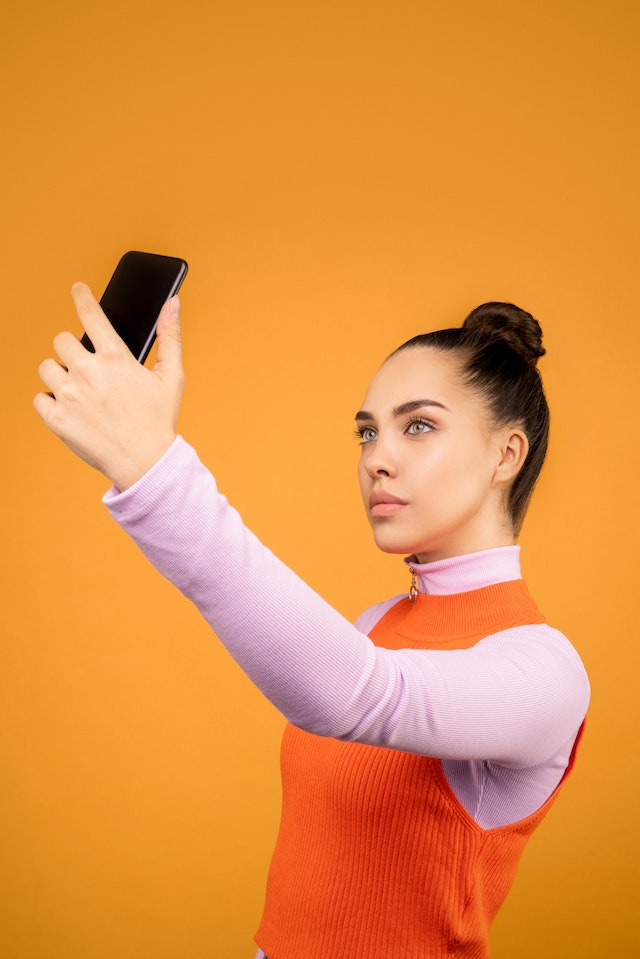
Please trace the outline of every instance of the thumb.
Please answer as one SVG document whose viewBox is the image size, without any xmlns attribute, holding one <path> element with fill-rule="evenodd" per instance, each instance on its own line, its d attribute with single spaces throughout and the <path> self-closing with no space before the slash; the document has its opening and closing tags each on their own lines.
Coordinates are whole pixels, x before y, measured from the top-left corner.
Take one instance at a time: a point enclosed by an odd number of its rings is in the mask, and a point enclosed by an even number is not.
<svg viewBox="0 0 640 959">
<path fill-rule="evenodd" d="M 165 374 L 182 376 L 182 343 L 180 319 L 180 302 L 177 295 L 170 298 L 164 305 L 158 317 L 157 332 L 157 347 L 155 371 Z"/>
</svg>

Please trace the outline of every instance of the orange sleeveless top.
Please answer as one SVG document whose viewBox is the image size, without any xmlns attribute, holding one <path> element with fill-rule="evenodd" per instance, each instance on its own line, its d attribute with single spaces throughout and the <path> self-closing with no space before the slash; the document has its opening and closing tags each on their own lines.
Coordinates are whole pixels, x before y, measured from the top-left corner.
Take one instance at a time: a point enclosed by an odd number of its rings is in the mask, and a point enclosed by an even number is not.
<svg viewBox="0 0 640 959">
<path fill-rule="evenodd" d="M 273 959 L 487 959 L 489 927 L 512 884 L 520 856 L 529 837 L 550 808 L 573 765 L 577 742 L 561 784 L 536 813 L 512 825 L 487 830 L 477 825 L 450 789 L 438 759 L 383 748 L 319 737 L 288 725 L 282 743 L 283 810 L 279 835 L 269 873 L 265 909 L 255 941 Z M 370 632 L 375 644 L 387 648 L 464 649 L 497 630 L 544 621 L 521 579 L 451 596 L 419 596 L 415 605 L 401 599 Z"/>
</svg>

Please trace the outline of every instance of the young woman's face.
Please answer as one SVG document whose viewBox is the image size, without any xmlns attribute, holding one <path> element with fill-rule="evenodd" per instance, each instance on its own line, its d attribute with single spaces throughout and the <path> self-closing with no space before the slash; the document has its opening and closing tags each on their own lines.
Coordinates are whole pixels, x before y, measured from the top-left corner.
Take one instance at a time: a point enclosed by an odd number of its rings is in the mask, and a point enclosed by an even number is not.
<svg viewBox="0 0 640 959">
<path fill-rule="evenodd" d="M 503 452 L 505 431 L 493 429 L 480 398 L 463 384 L 456 355 L 426 348 L 404 350 L 388 359 L 373 378 L 356 421 L 362 444 L 359 474 L 361 492 L 377 545 L 385 552 L 417 555 L 421 563 L 513 543 L 513 529 L 505 511 L 505 485 L 496 479 Z"/>
</svg>

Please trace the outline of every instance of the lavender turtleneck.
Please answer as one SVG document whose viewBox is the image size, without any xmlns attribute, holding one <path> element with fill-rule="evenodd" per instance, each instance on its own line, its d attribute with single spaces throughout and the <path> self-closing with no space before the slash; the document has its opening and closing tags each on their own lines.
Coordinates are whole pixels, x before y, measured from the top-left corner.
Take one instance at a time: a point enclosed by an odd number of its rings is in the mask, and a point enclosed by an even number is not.
<svg viewBox="0 0 640 959">
<path fill-rule="evenodd" d="M 469 650 L 389 650 L 374 646 L 367 634 L 397 597 L 366 610 L 353 626 L 262 545 L 218 491 L 214 479 L 187 444 L 179 437 L 161 460 L 133 486 L 122 493 L 112 488 L 104 500 L 114 518 L 122 525 L 159 571 L 191 599 L 247 675 L 294 725 L 320 735 L 404 750 L 440 758 L 449 784 L 464 807 L 484 829 L 510 824 L 534 811 L 549 797 L 562 777 L 589 702 L 589 686 L 582 663 L 567 638 L 547 625 L 520 626 L 487 636 Z M 422 565 L 412 562 L 422 592 L 442 595 L 467 591 L 520 577 L 519 547 L 513 545 Z M 238 569 L 251 587 L 251 602 L 237 593 Z"/>
</svg>

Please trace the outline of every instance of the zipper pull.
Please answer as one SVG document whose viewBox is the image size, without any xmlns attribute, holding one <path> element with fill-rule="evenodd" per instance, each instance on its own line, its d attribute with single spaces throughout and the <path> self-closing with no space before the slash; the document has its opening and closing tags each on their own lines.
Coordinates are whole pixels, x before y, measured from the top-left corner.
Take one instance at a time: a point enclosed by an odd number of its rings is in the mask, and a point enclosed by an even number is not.
<svg viewBox="0 0 640 959">
<path fill-rule="evenodd" d="M 411 572 L 411 580 L 408 597 L 411 604 L 414 604 L 417 598 L 418 592 L 416 574 L 414 569 L 411 565 L 409 568 Z"/>
</svg>

